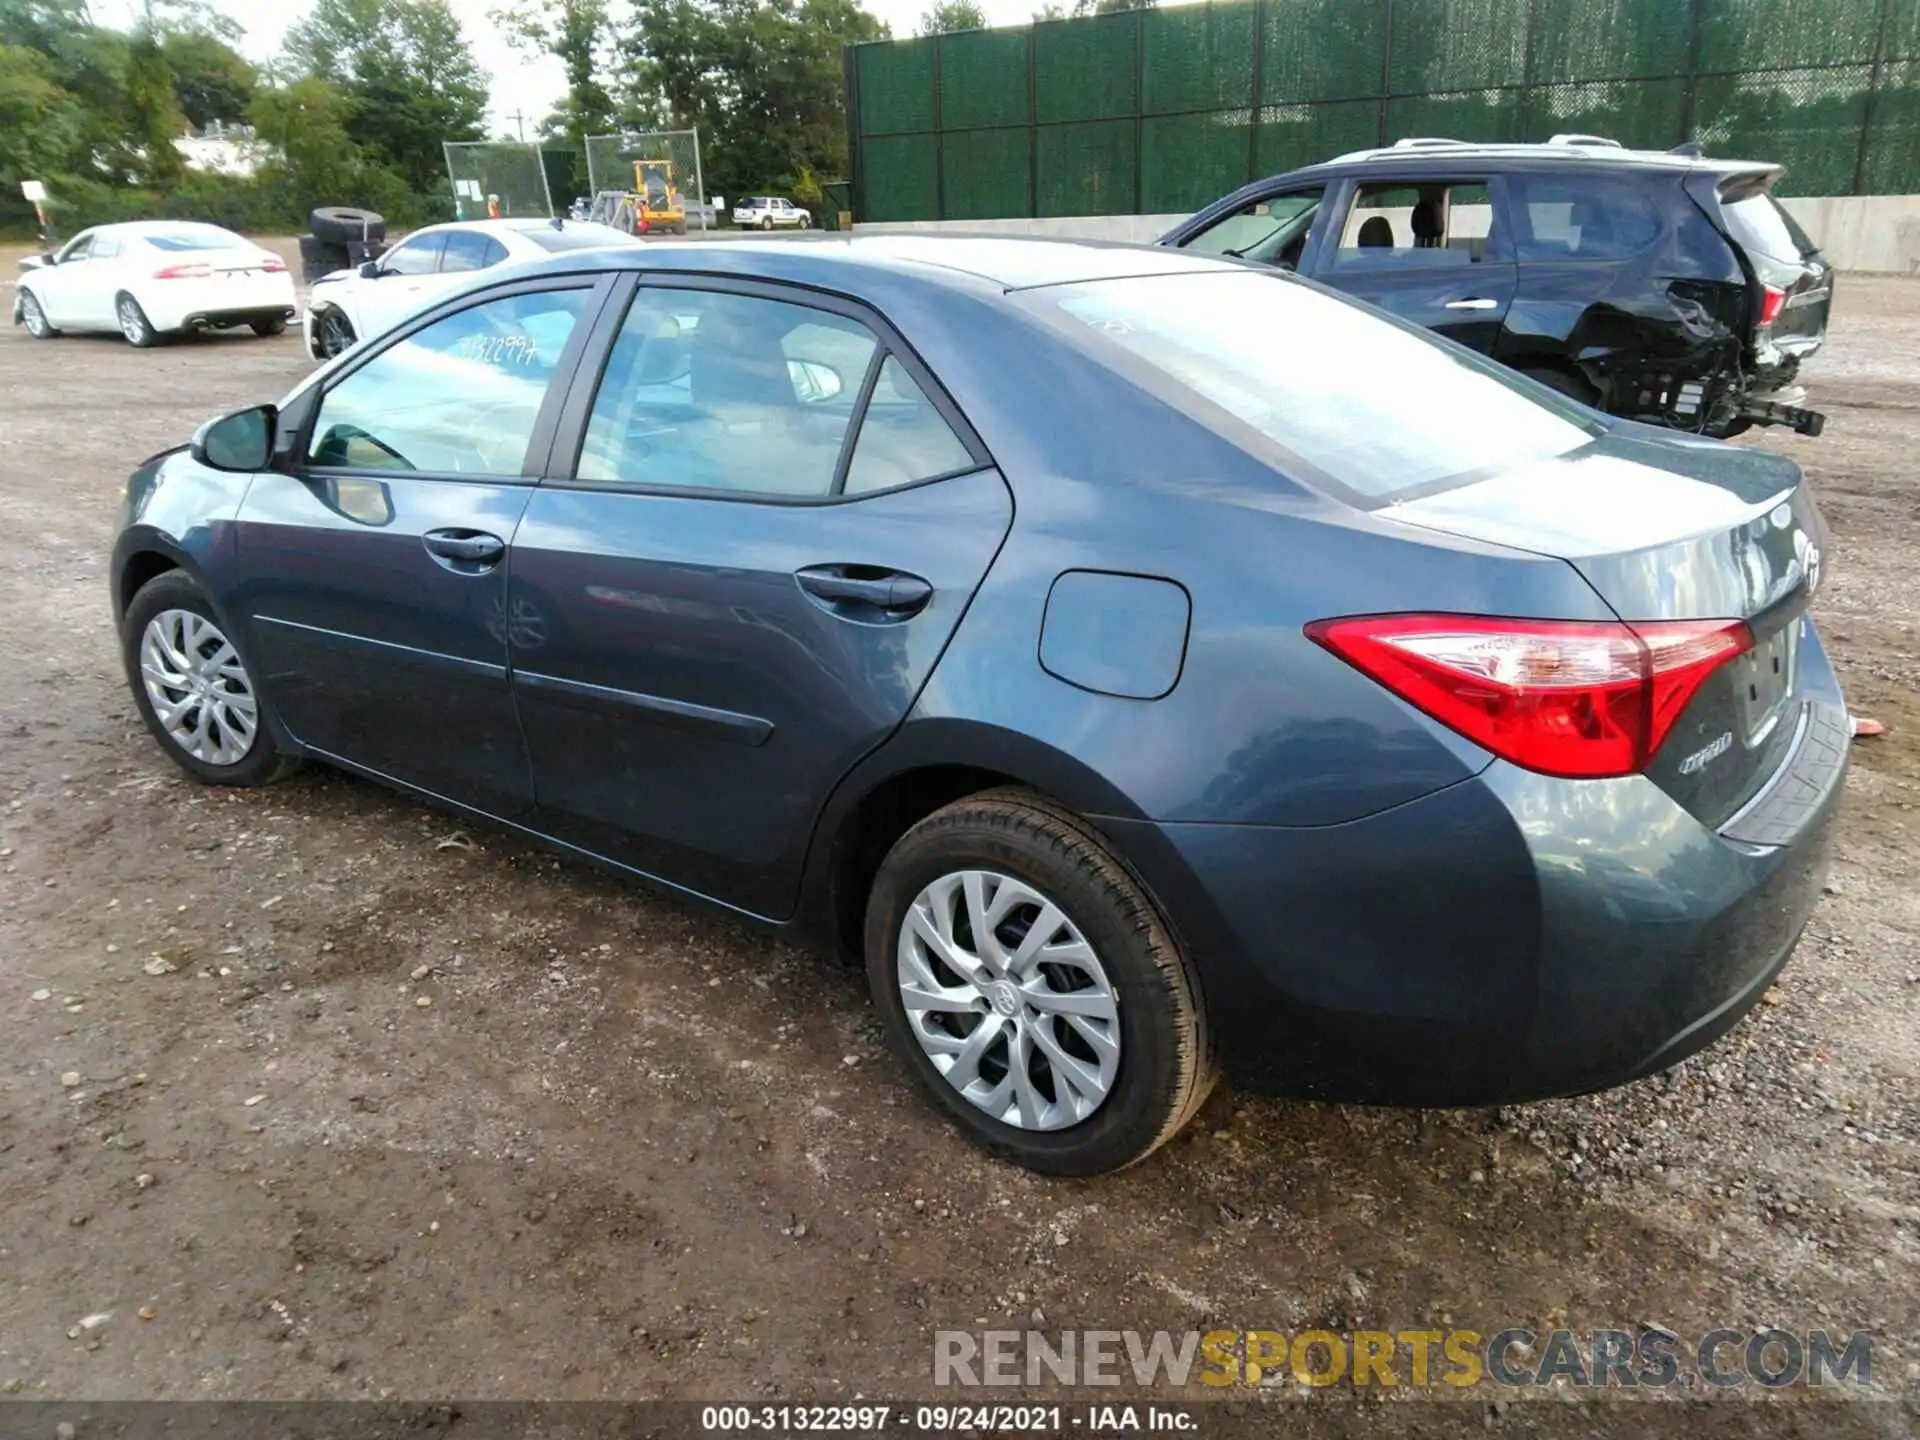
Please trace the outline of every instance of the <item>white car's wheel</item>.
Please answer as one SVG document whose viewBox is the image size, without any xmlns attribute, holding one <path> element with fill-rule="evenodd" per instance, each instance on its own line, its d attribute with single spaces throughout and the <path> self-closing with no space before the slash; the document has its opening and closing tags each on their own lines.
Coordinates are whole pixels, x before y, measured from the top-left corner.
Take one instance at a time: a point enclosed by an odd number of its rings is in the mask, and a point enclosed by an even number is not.
<svg viewBox="0 0 1920 1440">
<path fill-rule="evenodd" d="M 36 296 L 30 291 L 22 290 L 20 296 L 21 319 L 30 336 L 37 339 L 55 338 L 60 332 L 52 326 L 46 317 Z"/>
<path fill-rule="evenodd" d="M 765 231 L 769 231 L 774 228 L 774 219 L 770 216 L 764 216 L 761 222 L 761 228 Z"/>
<path fill-rule="evenodd" d="M 314 345 L 318 359 L 331 360 L 354 344 L 357 337 L 351 322 L 339 308 L 330 307 L 318 315 L 313 323 Z"/>
<path fill-rule="evenodd" d="M 123 292 L 116 299 L 116 318 L 120 332 L 129 344 L 137 348 L 148 348 L 158 343 L 159 335 L 136 299 L 130 294 Z"/>
</svg>

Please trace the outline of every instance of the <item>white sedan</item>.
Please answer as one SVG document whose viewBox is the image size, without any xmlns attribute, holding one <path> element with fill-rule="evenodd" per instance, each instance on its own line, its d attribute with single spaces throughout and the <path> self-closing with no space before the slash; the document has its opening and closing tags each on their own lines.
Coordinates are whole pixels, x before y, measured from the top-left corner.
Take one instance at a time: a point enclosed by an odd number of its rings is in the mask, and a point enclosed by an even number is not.
<svg viewBox="0 0 1920 1440">
<path fill-rule="evenodd" d="M 146 348 L 170 334 L 248 326 L 261 336 L 279 335 L 296 312 L 293 281 L 282 258 L 229 230 L 199 222 L 152 221 L 103 225 L 81 232 L 57 253 L 25 260 L 15 296 L 14 319 L 37 338 L 51 338 L 64 331 L 118 331 L 133 345 Z"/>
<path fill-rule="evenodd" d="M 307 349 L 315 359 L 330 359 L 360 340 L 380 333 L 470 279 L 474 272 L 517 261 L 534 260 L 560 251 L 635 244 L 633 237 L 617 229 L 596 223 L 529 218 L 447 223 L 423 228 L 357 269 L 335 271 L 312 284 L 303 321 Z"/>
</svg>

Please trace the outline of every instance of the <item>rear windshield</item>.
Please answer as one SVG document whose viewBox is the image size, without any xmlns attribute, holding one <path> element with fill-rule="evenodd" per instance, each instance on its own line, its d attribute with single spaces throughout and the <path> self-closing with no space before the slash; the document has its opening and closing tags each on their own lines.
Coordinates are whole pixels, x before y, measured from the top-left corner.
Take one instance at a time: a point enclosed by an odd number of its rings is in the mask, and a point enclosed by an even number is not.
<svg viewBox="0 0 1920 1440">
<path fill-rule="evenodd" d="M 611 227 L 588 223 L 568 225 L 560 229 L 544 226 L 528 229 L 521 233 L 548 252 L 600 248 L 628 243 L 630 237 L 623 232 Z"/>
<path fill-rule="evenodd" d="M 1111 345 L 1125 354 L 1124 370 L 1143 364 L 1205 410 L 1223 411 L 1283 451 L 1282 469 L 1305 470 L 1297 477 L 1375 505 L 1569 452 L 1601 431 L 1586 411 L 1535 392 L 1490 362 L 1309 286 L 1267 273 L 1223 271 L 1084 282 L 1024 291 L 1027 302 L 1048 309 L 1068 331 L 1080 331 L 1095 352 Z"/>
<path fill-rule="evenodd" d="M 1781 204 L 1768 192 L 1758 192 L 1736 201 L 1723 201 L 1721 207 L 1731 235 L 1745 249 L 1779 260 L 1797 262 L 1815 253 L 1818 248 Z"/>
<path fill-rule="evenodd" d="M 240 237 L 229 232 L 209 229 L 204 231 L 198 230 L 147 234 L 143 237 L 148 244 L 163 251 L 174 252 L 186 252 L 236 248 L 246 243 Z"/>
</svg>

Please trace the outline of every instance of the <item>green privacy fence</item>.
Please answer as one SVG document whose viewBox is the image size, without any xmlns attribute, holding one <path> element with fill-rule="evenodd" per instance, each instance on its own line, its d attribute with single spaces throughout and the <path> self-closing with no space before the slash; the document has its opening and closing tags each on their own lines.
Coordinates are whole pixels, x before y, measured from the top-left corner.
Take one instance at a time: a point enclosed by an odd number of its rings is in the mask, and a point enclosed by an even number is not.
<svg viewBox="0 0 1920 1440">
<path fill-rule="evenodd" d="M 1781 161 L 1791 169 L 1781 194 L 1920 193 L 1920 0 L 1217 0 L 1207 3 L 863 45 L 846 52 L 855 217 L 874 221 L 1187 212 L 1253 179 L 1412 135 L 1480 141 L 1534 141 L 1577 130 L 1656 150 L 1697 138 L 1709 154 Z"/>
</svg>

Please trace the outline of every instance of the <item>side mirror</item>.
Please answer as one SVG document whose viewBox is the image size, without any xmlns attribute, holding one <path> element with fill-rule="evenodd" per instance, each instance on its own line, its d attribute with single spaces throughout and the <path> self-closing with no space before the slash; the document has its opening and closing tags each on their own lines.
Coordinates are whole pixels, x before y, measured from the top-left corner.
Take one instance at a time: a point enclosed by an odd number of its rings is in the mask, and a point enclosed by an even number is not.
<svg viewBox="0 0 1920 1440">
<path fill-rule="evenodd" d="M 214 470 L 248 473 L 267 469 L 272 457 L 277 415 L 276 406 L 262 405 L 207 422 L 196 433 L 190 445 L 190 454 L 195 461 Z"/>
<path fill-rule="evenodd" d="M 364 279 L 378 279 L 382 272 L 379 263 L 373 260 L 368 260 L 360 265 L 358 272 L 359 276 Z"/>
</svg>

